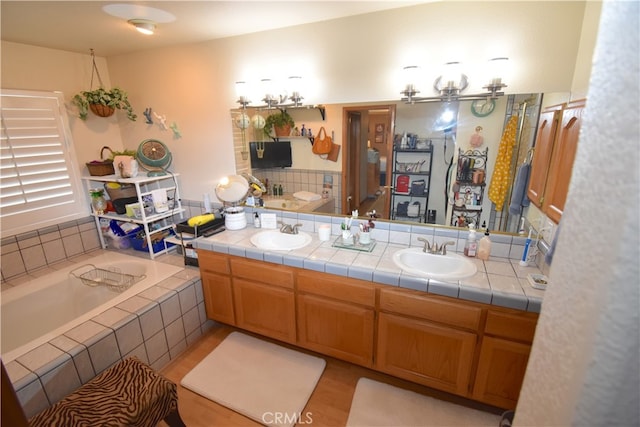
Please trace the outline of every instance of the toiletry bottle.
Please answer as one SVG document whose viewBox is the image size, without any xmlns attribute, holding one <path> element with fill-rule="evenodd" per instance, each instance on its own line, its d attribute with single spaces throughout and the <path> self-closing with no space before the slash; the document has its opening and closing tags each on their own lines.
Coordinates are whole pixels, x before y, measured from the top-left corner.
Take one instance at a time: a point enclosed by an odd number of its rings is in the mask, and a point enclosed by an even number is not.
<svg viewBox="0 0 640 427">
<path fill-rule="evenodd" d="M 259 228 L 261 227 L 260 220 L 259 216 L 257 212 L 255 212 L 254 215 L 254 227 Z"/>
<path fill-rule="evenodd" d="M 473 224 L 469 224 L 469 230 L 468 237 L 464 249 L 464 255 L 471 257 L 475 257 L 476 255 L 477 249 L 476 232 Z"/>
<path fill-rule="evenodd" d="M 488 260 L 490 256 L 491 248 L 491 241 L 489 236 L 489 232 L 488 228 L 487 228 L 483 237 L 479 240 L 478 244 L 477 257 L 482 260 Z"/>
<path fill-rule="evenodd" d="M 279 196 L 283 196 L 283 188 L 281 184 L 279 184 L 278 187 L 278 194 Z"/>
<path fill-rule="evenodd" d="M 276 184 L 274 184 L 273 187 L 272 195 L 275 196 L 279 195 L 278 194 L 278 188 Z"/>
</svg>

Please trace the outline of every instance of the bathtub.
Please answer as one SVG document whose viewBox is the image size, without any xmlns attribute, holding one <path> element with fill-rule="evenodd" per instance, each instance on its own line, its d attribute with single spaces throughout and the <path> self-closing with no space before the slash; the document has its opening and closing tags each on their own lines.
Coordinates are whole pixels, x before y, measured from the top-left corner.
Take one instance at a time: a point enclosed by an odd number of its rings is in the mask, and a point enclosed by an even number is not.
<svg viewBox="0 0 640 427">
<path fill-rule="evenodd" d="M 2 292 L 0 316 L 2 360 L 6 363 L 65 332 L 183 269 L 181 267 L 125 255 L 115 252 L 105 252 L 100 255 L 86 260 Z M 123 292 L 115 292 L 102 285 L 94 286 L 86 286 L 81 279 L 69 275 L 71 271 L 76 270 L 76 276 L 88 271 L 93 267 L 77 268 L 86 264 L 92 264 L 97 268 L 108 269 L 115 266 L 122 273 L 137 276 L 144 276 Z"/>
</svg>

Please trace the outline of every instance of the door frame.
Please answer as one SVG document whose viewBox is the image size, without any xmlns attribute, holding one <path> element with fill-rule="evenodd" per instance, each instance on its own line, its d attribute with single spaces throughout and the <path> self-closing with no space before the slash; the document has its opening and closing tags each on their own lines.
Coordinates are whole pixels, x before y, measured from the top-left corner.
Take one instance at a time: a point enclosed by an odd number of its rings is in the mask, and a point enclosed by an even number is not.
<svg viewBox="0 0 640 427">
<path fill-rule="evenodd" d="M 348 174 L 351 170 L 350 163 L 354 157 L 356 166 L 361 161 L 360 156 L 360 144 L 366 144 L 367 139 L 366 137 L 369 125 L 368 120 L 360 122 L 360 141 L 353 142 L 351 139 L 350 124 L 349 119 L 353 113 L 359 113 L 361 117 L 368 117 L 369 110 L 374 110 L 389 109 L 389 122 L 386 127 L 385 139 L 387 142 L 385 151 L 379 154 L 386 156 L 387 161 L 386 163 L 384 188 L 387 190 L 384 195 L 385 199 L 384 206 L 385 211 L 382 214 L 384 218 L 389 218 L 390 212 L 390 197 L 389 190 L 391 187 L 391 180 L 393 145 L 395 130 L 396 104 L 373 104 L 367 105 L 349 106 L 343 107 L 343 114 L 342 139 L 343 143 L 342 170 L 342 195 L 341 199 L 342 205 L 342 213 L 350 216 L 351 212 L 348 201 L 349 194 L 348 190 L 352 180 L 357 196 L 359 185 L 359 174 Z M 364 139 L 361 135 L 365 135 Z"/>
</svg>

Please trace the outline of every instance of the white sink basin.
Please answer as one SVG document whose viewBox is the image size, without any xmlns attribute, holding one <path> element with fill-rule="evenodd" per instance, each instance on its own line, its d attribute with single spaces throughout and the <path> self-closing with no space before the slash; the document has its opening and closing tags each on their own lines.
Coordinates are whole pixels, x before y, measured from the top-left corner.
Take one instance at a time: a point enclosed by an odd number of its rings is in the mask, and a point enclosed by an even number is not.
<svg viewBox="0 0 640 427">
<path fill-rule="evenodd" d="M 473 276 L 477 271 L 476 265 L 471 261 L 465 257 L 454 253 L 449 253 L 446 255 L 441 255 L 426 253 L 420 248 L 415 247 L 400 250 L 393 254 L 393 260 L 396 265 L 403 270 L 411 274 L 432 279 L 443 280 L 459 280 Z"/>
<path fill-rule="evenodd" d="M 253 235 L 250 240 L 253 245 L 261 249 L 268 250 L 293 250 L 303 248 L 313 241 L 311 235 L 305 232 L 299 231 L 298 234 L 290 234 L 282 233 L 278 230 L 265 230 Z"/>
<path fill-rule="evenodd" d="M 300 206 L 305 203 L 301 203 L 295 200 L 279 199 L 268 199 L 264 201 L 264 208 L 272 208 L 292 210 L 298 210 Z"/>
</svg>

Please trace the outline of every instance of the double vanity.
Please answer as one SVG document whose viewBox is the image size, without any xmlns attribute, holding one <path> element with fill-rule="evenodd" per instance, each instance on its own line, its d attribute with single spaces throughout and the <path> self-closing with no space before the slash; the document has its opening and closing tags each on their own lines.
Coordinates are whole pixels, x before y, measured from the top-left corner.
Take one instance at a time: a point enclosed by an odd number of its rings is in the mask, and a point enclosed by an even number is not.
<svg viewBox="0 0 640 427">
<path fill-rule="evenodd" d="M 299 235 L 250 227 L 195 240 L 193 244 L 197 250 L 207 314 L 211 319 L 323 354 L 437 389 L 506 409 L 515 408 L 526 367 L 543 294 L 529 286 L 526 275 L 540 272 L 536 267 L 519 267 L 515 253 L 522 248 L 516 236 L 497 236 L 495 245 L 505 256 L 483 261 L 455 254 L 464 244 L 466 232 L 402 224 L 379 223 L 375 231 L 376 243 L 370 251 L 346 249 L 338 245 L 341 218 L 307 214 L 281 213 L 279 219 L 282 223 L 301 224 Z M 455 241 L 446 256 L 422 252 L 423 241 Z M 319 241 L 316 231 L 321 224 L 331 224 L 332 234 L 330 241 Z M 441 264 L 436 256 L 453 263 L 445 270 L 435 271 Z M 297 245 L 295 250 L 278 249 L 289 244 Z M 465 270 L 470 264 L 476 271 Z"/>
</svg>

